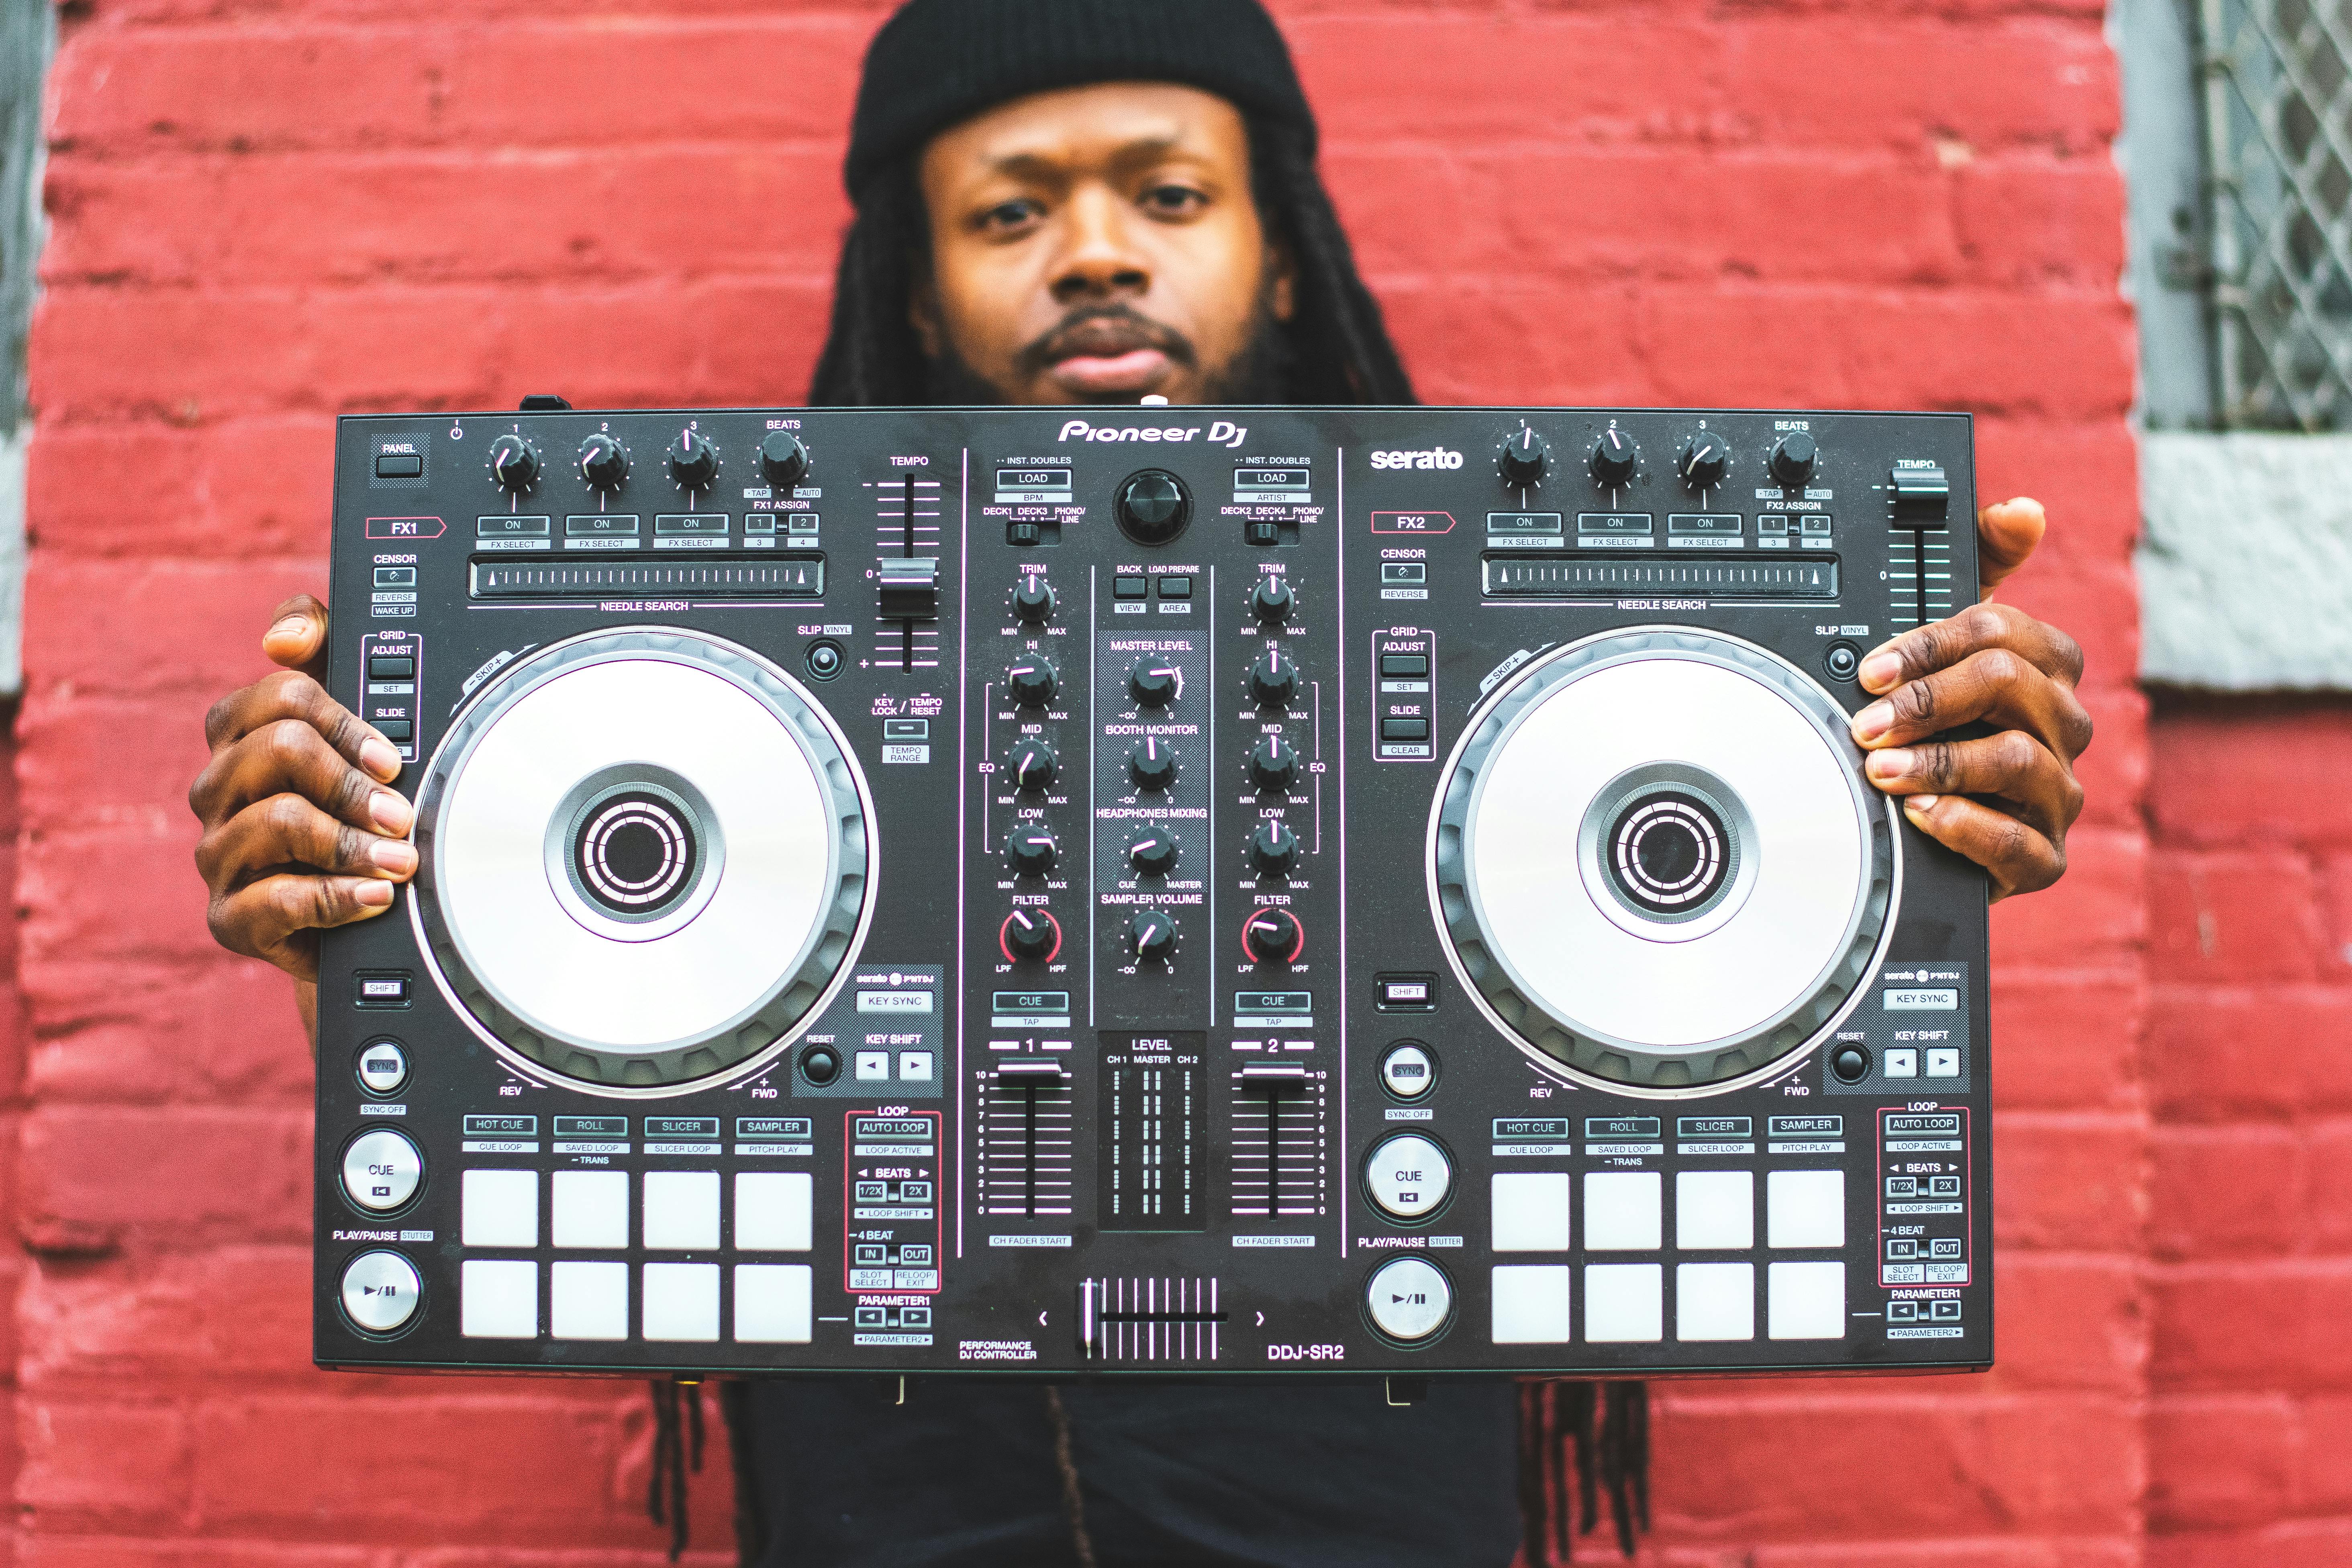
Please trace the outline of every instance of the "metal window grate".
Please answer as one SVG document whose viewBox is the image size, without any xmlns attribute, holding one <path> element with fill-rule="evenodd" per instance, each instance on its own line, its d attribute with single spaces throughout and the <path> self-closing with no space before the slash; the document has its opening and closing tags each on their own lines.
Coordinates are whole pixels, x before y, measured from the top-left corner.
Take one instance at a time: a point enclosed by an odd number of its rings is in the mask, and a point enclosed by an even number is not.
<svg viewBox="0 0 2352 1568">
<path fill-rule="evenodd" d="M 2206 140 L 2210 178 L 2210 257 L 2219 419 L 2226 426 L 2328 431 L 2352 429 L 2352 0 L 2200 0 Z"/>
</svg>

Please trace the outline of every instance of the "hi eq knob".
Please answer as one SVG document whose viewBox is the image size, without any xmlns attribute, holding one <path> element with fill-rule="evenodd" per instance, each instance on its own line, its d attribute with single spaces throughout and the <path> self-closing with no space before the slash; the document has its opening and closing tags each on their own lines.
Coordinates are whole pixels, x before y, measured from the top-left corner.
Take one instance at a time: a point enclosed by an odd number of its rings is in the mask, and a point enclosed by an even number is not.
<svg viewBox="0 0 2352 1568">
<path fill-rule="evenodd" d="M 593 490 L 610 491 L 619 489 L 625 479 L 630 467 L 629 457 L 625 447 L 613 436 L 600 432 L 587 437 L 581 447 L 579 454 L 580 468 L 584 481 Z"/>
<path fill-rule="evenodd" d="M 1058 689 L 1058 674 L 1051 661 L 1041 657 L 1033 657 L 1015 661 L 1008 669 L 1006 679 L 1007 689 L 1017 705 L 1026 707 L 1043 707 L 1053 700 Z"/>
<path fill-rule="evenodd" d="M 1505 485 L 1517 489 L 1539 485 L 1548 472 L 1551 451 L 1546 439 L 1533 430 L 1524 427 L 1508 437 L 1499 445 L 1497 461 L 1499 476 Z"/>
<path fill-rule="evenodd" d="M 495 483 L 509 493 L 520 495 L 534 488 L 541 473 L 541 460 L 537 451 L 520 435 L 505 434 L 494 438 L 487 454 L 489 471 Z"/>
<path fill-rule="evenodd" d="M 708 489 L 716 480 L 720 466 L 719 451 L 708 439 L 688 427 L 670 447 L 666 455 L 667 468 L 674 481 L 688 492 Z"/>
<path fill-rule="evenodd" d="M 1278 709 L 1286 707 L 1297 696 L 1300 678 L 1295 663 L 1276 648 L 1270 649 L 1249 667 L 1248 682 L 1251 696 L 1261 706 Z"/>
<path fill-rule="evenodd" d="M 1597 438 L 1588 457 L 1588 465 L 1594 480 L 1602 487 L 1613 489 L 1623 486 L 1633 478 L 1638 467 L 1640 454 L 1638 447 L 1622 430 L 1612 426 Z"/>
<path fill-rule="evenodd" d="M 1729 445 L 1718 433 L 1700 430 L 1685 442 L 1676 464 L 1678 476 L 1687 489 L 1702 491 L 1721 484 L 1727 473 L 1731 454 Z"/>
</svg>

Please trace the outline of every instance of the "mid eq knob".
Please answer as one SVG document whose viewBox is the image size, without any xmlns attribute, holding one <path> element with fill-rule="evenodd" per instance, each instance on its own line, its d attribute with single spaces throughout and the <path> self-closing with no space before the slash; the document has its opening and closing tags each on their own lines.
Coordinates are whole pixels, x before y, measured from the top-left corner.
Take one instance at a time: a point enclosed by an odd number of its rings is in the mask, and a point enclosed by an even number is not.
<svg viewBox="0 0 2352 1568">
<path fill-rule="evenodd" d="M 1180 858 L 1180 847 L 1173 835 L 1163 829 L 1147 829 L 1129 845 L 1128 854 L 1130 866 L 1138 876 L 1165 877 L 1173 871 Z"/>
<path fill-rule="evenodd" d="M 1190 494 L 1181 481 L 1171 473 L 1157 468 L 1142 470 L 1121 482 L 1115 495 L 1114 516 L 1121 531 L 1137 542 L 1150 545 L 1166 543 L 1180 535 L 1189 524 L 1192 508 Z"/>
<path fill-rule="evenodd" d="M 1278 625 L 1286 621 L 1295 607 L 1295 595 L 1286 580 L 1278 576 L 1261 577 L 1251 595 L 1250 605 L 1254 617 L 1263 625 Z"/>
<path fill-rule="evenodd" d="M 1530 487 L 1540 483 L 1548 472 L 1551 451 L 1546 439 L 1529 428 L 1523 427 L 1501 443 L 1498 453 L 1498 472 L 1505 485 L 1517 489 Z"/>
<path fill-rule="evenodd" d="M 1179 668 L 1162 661 L 1146 660 L 1138 664 L 1130 672 L 1129 680 L 1129 693 L 1140 706 L 1156 709 L 1166 708 L 1181 695 L 1181 673 Z"/>
<path fill-rule="evenodd" d="M 1278 649 L 1270 649 L 1250 666 L 1248 679 L 1251 695 L 1263 707 L 1286 708 L 1297 696 L 1300 685 L 1297 665 Z"/>
<path fill-rule="evenodd" d="M 1057 776 L 1058 758 L 1055 749 L 1046 742 L 1034 739 L 1022 742 L 1013 749 L 1009 769 L 1016 788 L 1024 790 L 1043 790 L 1050 786 Z"/>
<path fill-rule="evenodd" d="M 759 461 L 762 475 L 773 485 L 785 486 L 796 484 L 808 472 L 809 461 L 806 449 L 797 437 L 786 431 L 772 431 L 762 439 L 759 451 Z"/>
<path fill-rule="evenodd" d="M 1170 962 L 1174 954 L 1178 931 L 1173 919 L 1162 910 L 1142 910 L 1134 914 L 1129 922 L 1127 939 L 1129 953 L 1139 963 Z"/>
<path fill-rule="evenodd" d="M 1264 909 L 1254 912 L 1244 924 L 1241 940 L 1245 955 L 1253 964 L 1286 967 L 1296 962 L 1304 947 L 1304 930 L 1296 917 L 1284 909 Z"/>
<path fill-rule="evenodd" d="M 1720 484 L 1727 472 L 1731 455 L 1728 443 L 1717 432 L 1704 431 L 1693 435 L 1684 447 L 1676 464 L 1678 476 L 1685 487 L 1694 490 L 1706 490 Z"/>
<path fill-rule="evenodd" d="M 1050 872 L 1057 862 L 1058 844 L 1051 831 L 1038 826 L 1015 829 L 1008 837 L 1005 850 L 1008 863 L 1016 875 L 1042 877 Z"/>
<path fill-rule="evenodd" d="M 1016 910 L 1005 919 L 1000 931 L 1000 944 L 1009 962 L 1050 962 L 1058 953 L 1063 936 L 1056 919 L 1043 910 Z"/>
<path fill-rule="evenodd" d="M 1604 488 L 1614 489 L 1623 486 L 1633 477 L 1639 462 L 1639 450 L 1633 439 L 1622 430 L 1612 427 L 1602 433 L 1594 443 L 1588 458 L 1589 468 L 1595 480 Z"/>
<path fill-rule="evenodd" d="M 1163 791 L 1171 787 L 1176 776 L 1177 760 L 1175 752 L 1156 737 L 1149 737 L 1129 752 L 1128 762 L 1129 775 L 1139 788 L 1150 791 Z"/>
<path fill-rule="evenodd" d="M 1042 626 L 1051 619 L 1056 606 L 1056 596 L 1050 584 L 1042 576 L 1031 575 L 1023 578 L 1013 591 L 1011 606 L 1018 622 L 1030 626 Z"/>
<path fill-rule="evenodd" d="M 1051 661 L 1039 656 L 1015 661 L 1007 670 L 1006 688 L 1018 706 L 1042 707 L 1052 700 L 1058 689 L 1058 674 Z"/>
<path fill-rule="evenodd" d="M 627 453 L 617 439 L 608 434 L 600 432 L 588 437 L 581 447 L 579 456 L 581 471 L 585 483 L 593 489 L 606 491 L 617 489 L 626 479 L 629 464 Z"/>
<path fill-rule="evenodd" d="M 1817 458 L 1817 447 L 1811 436 L 1803 431 L 1791 431 L 1784 434 L 1777 440 L 1769 455 L 1768 468 L 1773 479 L 1785 488 L 1801 487 L 1811 479 Z"/>
<path fill-rule="evenodd" d="M 536 450 L 520 435 L 504 434 L 495 438 L 488 448 L 488 460 L 492 479 L 501 489 L 517 495 L 530 491 L 536 484 L 541 472 L 541 461 Z"/>
<path fill-rule="evenodd" d="M 690 492 L 709 489 L 717 478 L 719 466 L 719 453 L 708 439 L 688 428 L 669 447 L 666 455 L 667 468 L 674 481 Z"/>
<path fill-rule="evenodd" d="M 1297 866 L 1300 849 L 1298 837 L 1285 824 L 1276 821 L 1261 821 L 1253 831 L 1246 849 L 1253 869 L 1261 876 L 1287 877 Z"/>
<path fill-rule="evenodd" d="M 1259 790 L 1288 790 L 1297 780 L 1299 769 L 1297 753 L 1279 734 L 1262 737 L 1251 749 L 1247 763 L 1251 784 Z"/>
</svg>

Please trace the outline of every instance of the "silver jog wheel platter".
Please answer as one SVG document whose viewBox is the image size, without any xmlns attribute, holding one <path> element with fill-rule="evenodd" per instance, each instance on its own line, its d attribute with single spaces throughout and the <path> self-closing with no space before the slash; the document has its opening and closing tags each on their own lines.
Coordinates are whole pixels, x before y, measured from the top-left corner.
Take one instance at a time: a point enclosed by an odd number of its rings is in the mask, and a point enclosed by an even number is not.
<svg viewBox="0 0 2352 1568">
<path fill-rule="evenodd" d="M 411 917 L 445 990 L 481 1037 L 528 1069 L 612 1093 L 667 1094 L 751 1067 L 783 1049 L 839 988 L 866 930 L 875 855 L 866 784 L 835 723 L 793 679 L 742 647 L 702 634 L 642 627 L 574 637 L 530 653 L 499 672 L 457 719 L 427 766 L 417 795 L 420 868 Z"/>
<path fill-rule="evenodd" d="M 1594 636 L 1530 660 L 1496 688 L 1450 757 L 1429 827 L 1430 896 L 1455 970 L 1491 1022 L 1538 1058 L 1622 1092 L 1675 1095 L 1715 1091 L 1759 1078 L 1826 1034 L 1852 1005 L 1892 929 L 1900 897 L 1900 860 L 1892 807 L 1865 783 L 1842 707 L 1791 663 L 1740 638 L 1689 628 L 1639 628 Z"/>
</svg>

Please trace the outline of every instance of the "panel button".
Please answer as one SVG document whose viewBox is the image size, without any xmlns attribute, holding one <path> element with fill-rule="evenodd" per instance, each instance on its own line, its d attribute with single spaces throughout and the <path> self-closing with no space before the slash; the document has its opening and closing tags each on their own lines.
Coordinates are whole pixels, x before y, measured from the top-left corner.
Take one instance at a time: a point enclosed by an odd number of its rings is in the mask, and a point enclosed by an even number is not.
<svg viewBox="0 0 2352 1568">
<path fill-rule="evenodd" d="M 1405 1041 L 1391 1046 L 1381 1058 L 1380 1071 L 1382 1084 L 1389 1093 L 1401 1100 L 1417 1100 L 1430 1091 L 1436 1080 L 1436 1061 L 1429 1048 L 1418 1042 Z"/>
<path fill-rule="evenodd" d="M 1491 1270 L 1491 1339 L 1494 1343 L 1565 1343 L 1571 1338 L 1571 1268 L 1564 1265 L 1496 1266 Z"/>
<path fill-rule="evenodd" d="M 415 662 L 414 657 L 401 656 L 371 656 L 368 660 L 368 679 L 372 681 L 394 681 L 412 679 L 415 672 Z"/>
<path fill-rule="evenodd" d="M 1663 1265 L 1654 1264 L 1588 1265 L 1585 1269 L 1585 1338 L 1588 1342 L 1650 1342 L 1663 1340 Z"/>
<path fill-rule="evenodd" d="M 1774 1262 L 1768 1268 L 1768 1333 L 1771 1340 L 1806 1340 L 1843 1339 L 1846 1331 L 1845 1266 L 1842 1261 L 1819 1262 Z"/>
<path fill-rule="evenodd" d="M 1409 1221 L 1421 1219 L 1440 1210 L 1450 1194 L 1453 1173 L 1445 1152 L 1432 1140 L 1417 1133 L 1398 1133 L 1383 1139 L 1366 1158 L 1365 1176 L 1367 1188 L 1375 1205 L 1391 1217 Z"/>
<path fill-rule="evenodd" d="M 1754 1209 L 1753 1173 L 1746 1171 L 1685 1171 L 1677 1173 L 1676 1200 L 1676 1246 L 1683 1250 L 1743 1250 L 1754 1247 Z"/>
<path fill-rule="evenodd" d="M 1843 1171 L 1775 1171 L 1769 1173 L 1767 1185 L 1768 1242 L 1772 1248 L 1842 1248 L 1845 1240 L 1845 1210 Z"/>
<path fill-rule="evenodd" d="M 363 1049 L 358 1060 L 356 1071 L 362 1087 L 373 1095 L 389 1095 L 398 1092 L 407 1081 L 409 1068 L 405 1052 L 397 1041 L 383 1039 L 372 1043 Z"/>
<path fill-rule="evenodd" d="M 719 1265 L 666 1263 L 643 1266 L 643 1337 L 649 1342 L 715 1342 L 719 1337 Z"/>
<path fill-rule="evenodd" d="M 1658 1250 L 1661 1246 L 1662 1175 L 1654 1172 L 1587 1172 L 1583 1179 L 1586 1250 Z"/>
<path fill-rule="evenodd" d="M 379 453 L 375 458 L 374 468 L 375 477 L 379 479 L 411 479 L 423 477 L 424 469 L 424 457 L 419 454 Z"/>
<path fill-rule="evenodd" d="M 738 1172 L 735 1180 L 734 1247 L 742 1251 L 806 1252 L 813 1247 L 813 1176 L 805 1172 Z"/>
<path fill-rule="evenodd" d="M 1367 1305 L 1375 1327 L 1394 1340 L 1410 1342 L 1426 1340 L 1439 1331 L 1450 1318 L 1453 1302 L 1450 1282 L 1441 1269 L 1426 1259 L 1409 1257 L 1391 1259 L 1374 1271 L 1367 1284 Z"/>
<path fill-rule="evenodd" d="M 550 1282 L 550 1337 L 561 1340 L 618 1341 L 628 1338 L 628 1266 L 619 1261 L 569 1261 L 551 1264 Z"/>
<path fill-rule="evenodd" d="M 524 1249 L 537 1247 L 539 1238 L 538 1173 L 535 1170 L 467 1170 L 462 1174 L 461 1228 L 463 1245 L 467 1247 Z"/>
<path fill-rule="evenodd" d="M 1390 716 L 1381 720 L 1380 737 L 1383 742 L 1423 742 L 1429 738 L 1429 724 L 1426 719 Z"/>
<path fill-rule="evenodd" d="M 551 1178 L 551 1233 L 552 1246 L 561 1248 L 623 1249 L 628 1246 L 628 1173 L 609 1170 L 555 1172 Z"/>
<path fill-rule="evenodd" d="M 715 1251 L 719 1246 L 719 1178 L 717 1171 L 650 1171 L 644 1177 L 644 1247 L 649 1250 Z"/>
<path fill-rule="evenodd" d="M 412 1198 L 422 1180 L 423 1162 L 420 1151 L 405 1134 L 388 1129 L 377 1129 L 359 1136 L 344 1150 L 341 1176 L 346 1193 L 353 1203 L 371 1212 L 383 1213 L 399 1208 Z"/>
<path fill-rule="evenodd" d="M 1687 1263 L 1677 1266 L 1676 1340 L 1686 1342 L 1745 1341 L 1755 1338 L 1754 1265 L 1747 1263 Z"/>
<path fill-rule="evenodd" d="M 373 1333 L 391 1333 L 406 1324 L 415 1314 L 420 1302 L 421 1280 L 416 1269 L 404 1257 L 390 1251 L 373 1250 L 359 1254 L 345 1266 L 341 1283 L 341 1298 L 346 1313 L 357 1327 Z"/>
<path fill-rule="evenodd" d="M 534 1261 L 468 1259 L 460 1266 L 461 1335 L 470 1338 L 535 1339 L 538 1334 L 538 1268 Z"/>
<path fill-rule="evenodd" d="M 1571 1246 L 1571 1182 L 1568 1172 L 1551 1173 L 1500 1173 L 1491 1175 L 1490 1185 L 1494 1250 L 1497 1252 L 1536 1251 L 1566 1252 Z"/>
<path fill-rule="evenodd" d="M 812 1267 L 805 1265 L 738 1265 L 734 1270 L 734 1338 L 740 1343 L 809 1343 L 812 1340 Z"/>
</svg>

